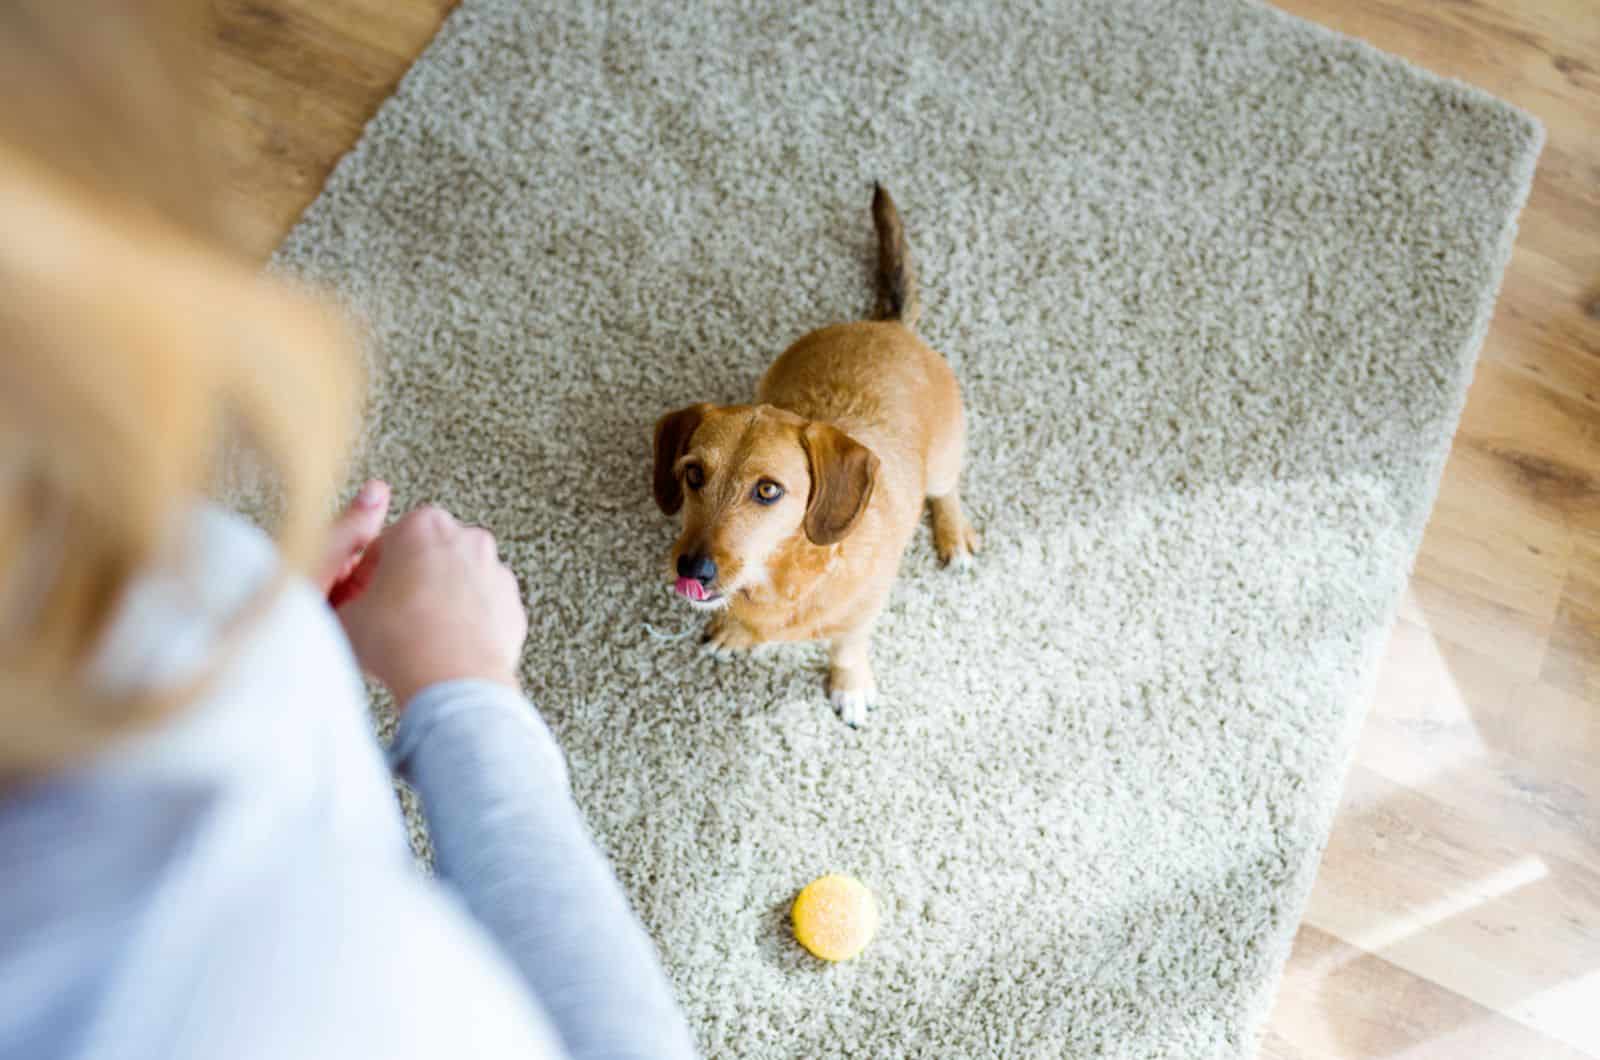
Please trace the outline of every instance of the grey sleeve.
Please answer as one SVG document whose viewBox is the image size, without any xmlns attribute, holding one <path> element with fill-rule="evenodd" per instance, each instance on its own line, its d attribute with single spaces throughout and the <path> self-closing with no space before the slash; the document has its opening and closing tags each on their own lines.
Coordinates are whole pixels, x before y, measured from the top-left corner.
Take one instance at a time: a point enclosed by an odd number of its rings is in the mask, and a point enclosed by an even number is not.
<svg viewBox="0 0 1600 1060">
<path fill-rule="evenodd" d="M 483 681 L 448 681 L 423 690 L 406 707 L 390 757 L 393 765 L 421 794 L 440 878 L 460 894 L 472 914 L 510 959 L 550 1017 L 573 1060 L 693 1057 L 693 1042 L 650 941 L 589 834 L 571 795 L 564 757 L 546 726 L 523 696 L 506 687 Z"/>
</svg>

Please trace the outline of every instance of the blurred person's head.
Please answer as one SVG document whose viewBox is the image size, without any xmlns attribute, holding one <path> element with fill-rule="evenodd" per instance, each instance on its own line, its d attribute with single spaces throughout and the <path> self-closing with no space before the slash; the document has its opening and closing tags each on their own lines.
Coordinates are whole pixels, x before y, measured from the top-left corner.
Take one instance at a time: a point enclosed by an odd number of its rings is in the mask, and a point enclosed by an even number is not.
<svg viewBox="0 0 1600 1060">
<path fill-rule="evenodd" d="M 0 647 L 0 781 L 49 769 L 162 715 L 187 695 L 177 688 L 111 696 L 85 679 L 86 665 L 129 583 L 162 564 L 178 518 L 212 482 L 225 431 L 244 437 L 282 496 L 278 538 L 290 570 L 309 563 L 342 465 L 354 413 L 355 357 L 336 319 L 314 301 L 262 276 L 256 264 L 229 249 L 203 104 L 202 5 L 194 0 L 9 0 L 0 7 Z"/>
</svg>

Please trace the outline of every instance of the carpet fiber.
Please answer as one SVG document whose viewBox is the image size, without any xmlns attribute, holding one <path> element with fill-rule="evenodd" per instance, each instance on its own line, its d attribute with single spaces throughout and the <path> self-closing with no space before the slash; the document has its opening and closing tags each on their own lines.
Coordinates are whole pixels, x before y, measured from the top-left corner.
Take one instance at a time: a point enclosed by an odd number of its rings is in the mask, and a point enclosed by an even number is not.
<svg viewBox="0 0 1600 1060">
<path fill-rule="evenodd" d="M 1542 136 L 1535 122 L 1506 105 L 1273 11 L 1238 1 L 1014 0 L 986 5 L 573 3 L 465 0 L 283 247 L 277 265 L 333 284 L 368 318 L 381 356 L 359 472 L 389 476 L 403 504 L 435 500 L 499 532 L 532 609 L 526 688 L 569 752 L 577 797 L 656 940 L 705 1051 L 714 1057 L 955 1056 L 1239 1057 L 1251 1054 L 1327 836 L 1373 665 L 1427 516 Z M 863 732 L 843 728 L 825 702 L 821 650 L 787 647 L 723 662 L 702 653 L 661 572 L 675 526 L 650 501 L 650 431 L 659 413 L 694 400 L 746 400 L 766 363 L 800 333 L 870 306 L 870 185 L 878 177 L 898 197 L 924 284 L 924 331 L 966 386 L 972 433 L 965 495 L 988 547 L 971 575 L 939 571 L 924 528 L 908 555 L 874 647 L 883 703 Z M 789 938 L 786 909 L 801 885 L 830 870 L 867 880 L 882 903 L 881 935 L 857 962 L 824 967 Z"/>
</svg>

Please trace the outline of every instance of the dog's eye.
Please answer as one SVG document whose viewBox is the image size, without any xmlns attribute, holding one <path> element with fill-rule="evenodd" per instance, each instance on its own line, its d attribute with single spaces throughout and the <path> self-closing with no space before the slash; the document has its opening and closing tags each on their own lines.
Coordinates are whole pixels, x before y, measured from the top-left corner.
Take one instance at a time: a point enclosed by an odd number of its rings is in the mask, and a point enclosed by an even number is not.
<svg viewBox="0 0 1600 1060">
<path fill-rule="evenodd" d="M 698 464 L 691 464 L 684 469 L 684 479 L 689 488 L 696 490 L 700 489 L 704 484 L 704 471 Z"/>
<path fill-rule="evenodd" d="M 769 505 L 774 503 L 782 497 L 784 493 L 783 487 L 775 482 L 768 480 L 762 480 L 755 487 L 754 496 L 758 503 Z"/>
</svg>

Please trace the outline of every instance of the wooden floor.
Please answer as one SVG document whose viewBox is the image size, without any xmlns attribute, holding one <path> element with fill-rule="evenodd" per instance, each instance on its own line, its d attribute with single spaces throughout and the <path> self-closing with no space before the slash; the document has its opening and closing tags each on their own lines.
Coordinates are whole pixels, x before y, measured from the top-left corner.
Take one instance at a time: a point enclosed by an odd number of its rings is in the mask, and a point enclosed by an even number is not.
<svg viewBox="0 0 1600 1060">
<path fill-rule="evenodd" d="M 1278 0 L 1280 6 L 1515 102 L 1542 118 L 1549 137 L 1494 320 L 1420 558 L 1390 645 L 1341 814 L 1262 1051 L 1267 1058 L 1600 1058 L 1600 0 Z M 275 246 L 433 32 L 454 0 L 219 0 L 215 80 L 227 119 L 226 146 L 236 167 L 234 220 L 253 250 L 264 255 Z"/>
</svg>

